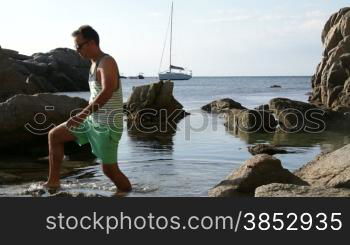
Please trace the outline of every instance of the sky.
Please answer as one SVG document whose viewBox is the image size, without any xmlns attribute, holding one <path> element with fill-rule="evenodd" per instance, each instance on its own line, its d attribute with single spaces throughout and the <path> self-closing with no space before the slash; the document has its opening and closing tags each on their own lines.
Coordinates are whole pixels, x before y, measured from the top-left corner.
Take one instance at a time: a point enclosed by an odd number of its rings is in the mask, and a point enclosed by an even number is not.
<svg viewBox="0 0 350 245">
<path fill-rule="evenodd" d="M 330 16 L 341 8 L 350 6 L 348 0 L 201 0 L 174 0 L 173 51 L 173 65 L 183 66 L 192 70 L 194 76 L 263 76 L 296 75 L 312 75 L 321 59 L 322 52 L 321 33 L 324 25 Z M 81 25 L 88 24 L 97 30 L 100 36 L 102 50 L 111 55 L 117 60 L 121 73 L 128 76 L 142 72 L 147 76 L 156 76 L 160 70 L 165 70 L 169 62 L 169 50 L 167 42 L 162 67 L 160 63 L 167 30 L 170 13 L 171 0 L 28 0 L 0 0 L 1 11 L 0 20 L 0 47 L 13 49 L 28 55 L 38 52 L 46 52 L 59 47 L 74 48 L 71 33 Z"/>
</svg>

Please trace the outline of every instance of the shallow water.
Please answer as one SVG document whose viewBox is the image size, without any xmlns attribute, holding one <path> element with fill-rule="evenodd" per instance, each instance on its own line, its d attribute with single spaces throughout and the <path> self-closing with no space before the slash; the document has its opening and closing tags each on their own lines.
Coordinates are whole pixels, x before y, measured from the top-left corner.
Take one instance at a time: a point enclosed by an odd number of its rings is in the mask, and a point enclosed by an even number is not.
<svg viewBox="0 0 350 245">
<path fill-rule="evenodd" d="M 350 134 L 328 132 L 321 134 L 242 134 L 238 136 L 228 133 L 223 125 L 223 120 L 220 116 L 210 115 L 199 110 L 200 107 L 216 99 L 227 97 L 234 99 L 250 109 L 266 103 L 272 98 L 279 97 L 285 97 L 298 100 L 307 101 L 306 93 L 310 91 L 310 77 L 220 77 L 212 78 L 198 77 L 188 81 L 176 81 L 174 89 L 175 96 L 191 114 L 180 122 L 174 135 L 155 135 L 144 137 L 132 134 L 125 129 L 120 143 L 119 154 L 120 167 L 130 179 L 134 187 L 134 191 L 128 196 L 207 196 L 207 191 L 223 179 L 234 169 L 240 166 L 242 162 L 251 157 L 247 150 L 247 146 L 257 143 L 270 143 L 283 145 L 286 149 L 297 153 L 276 156 L 282 161 L 284 167 L 293 170 L 298 168 L 313 158 L 322 151 L 330 151 L 341 147 L 346 144 L 350 143 Z M 93 195 L 110 196 L 114 195 L 116 189 L 103 175 L 98 165 L 82 168 L 79 174 L 64 178 L 62 192 L 79 193 L 86 196 Z M 32 182 L 19 185 L 0 186 L 0 195 L 21 196 L 50 196 L 47 192 L 42 191 L 37 182 Z M 132 90 L 132 86 L 144 84 L 157 79 L 148 78 L 144 80 L 123 79 L 123 93 L 125 102 Z M 71 96 L 77 96 L 88 98 L 89 93 L 65 93 Z M 275 84 L 283 86 L 281 88 L 269 88 Z"/>
</svg>

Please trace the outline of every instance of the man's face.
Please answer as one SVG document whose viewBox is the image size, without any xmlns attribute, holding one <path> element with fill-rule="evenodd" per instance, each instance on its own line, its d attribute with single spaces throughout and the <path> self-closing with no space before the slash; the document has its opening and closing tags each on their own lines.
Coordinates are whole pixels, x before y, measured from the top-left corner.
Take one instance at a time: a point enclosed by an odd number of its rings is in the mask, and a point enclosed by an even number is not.
<svg viewBox="0 0 350 245">
<path fill-rule="evenodd" d="M 76 35 L 78 36 L 74 37 L 74 42 L 76 50 L 81 56 L 88 59 L 89 57 L 89 47 L 91 43 L 91 40 L 89 41 L 85 39 L 80 35 Z"/>
</svg>

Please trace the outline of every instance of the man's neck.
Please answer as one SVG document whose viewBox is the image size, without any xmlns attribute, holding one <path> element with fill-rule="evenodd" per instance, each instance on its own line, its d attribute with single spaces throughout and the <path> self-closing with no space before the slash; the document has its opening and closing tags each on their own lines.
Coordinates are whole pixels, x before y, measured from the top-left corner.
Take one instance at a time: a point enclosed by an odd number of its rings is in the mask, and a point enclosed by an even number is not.
<svg viewBox="0 0 350 245">
<path fill-rule="evenodd" d="M 104 53 L 100 50 L 102 49 L 97 49 L 96 52 L 94 52 L 91 58 L 91 61 L 95 63 L 98 59 L 104 55 Z"/>
</svg>

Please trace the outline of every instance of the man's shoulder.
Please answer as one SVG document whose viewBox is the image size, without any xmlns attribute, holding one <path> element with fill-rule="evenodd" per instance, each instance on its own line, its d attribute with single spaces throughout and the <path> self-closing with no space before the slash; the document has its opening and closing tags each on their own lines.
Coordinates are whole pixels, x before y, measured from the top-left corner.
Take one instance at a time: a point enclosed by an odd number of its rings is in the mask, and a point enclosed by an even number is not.
<svg viewBox="0 0 350 245">
<path fill-rule="evenodd" d="M 102 67 L 105 66 L 109 67 L 112 66 L 117 66 L 117 62 L 116 61 L 112 56 L 108 55 L 107 55 L 104 57 L 103 58 L 100 63 L 100 67 L 101 65 Z"/>
</svg>

